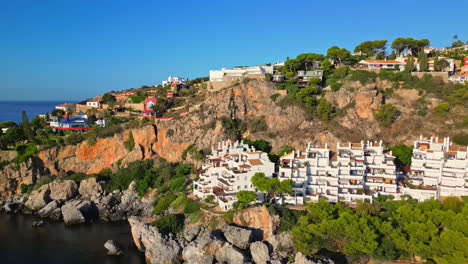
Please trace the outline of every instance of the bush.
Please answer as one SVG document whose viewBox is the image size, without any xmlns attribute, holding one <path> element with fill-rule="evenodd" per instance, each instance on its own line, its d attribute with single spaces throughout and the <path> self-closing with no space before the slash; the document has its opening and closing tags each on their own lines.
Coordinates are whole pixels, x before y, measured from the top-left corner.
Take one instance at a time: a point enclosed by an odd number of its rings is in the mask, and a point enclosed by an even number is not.
<svg viewBox="0 0 468 264">
<path fill-rule="evenodd" d="M 438 115 L 440 117 L 444 117 L 448 112 L 450 108 L 450 107 L 449 103 L 445 102 L 443 103 L 441 103 L 436 106 L 435 106 L 434 110 L 437 116 Z"/>
<path fill-rule="evenodd" d="M 270 143 L 267 141 L 262 139 L 253 141 L 247 138 L 246 138 L 242 140 L 244 141 L 243 142 L 251 147 L 253 146 L 256 150 L 259 150 L 267 153 L 271 152 L 272 147 Z"/>
<path fill-rule="evenodd" d="M 21 184 L 20 189 L 21 190 L 21 194 L 24 194 L 28 192 L 29 190 L 29 186 L 25 184 Z"/>
<path fill-rule="evenodd" d="M 252 120 L 249 123 L 250 130 L 252 133 L 266 131 L 268 128 L 268 126 L 266 122 L 265 117 L 262 116 L 262 117 Z"/>
<path fill-rule="evenodd" d="M 13 160 L 13 162 L 17 163 L 17 164 L 25 162 L 31 158 L 37 151 L 37 146 L 34 144 L 31 143 L 27 144 L 17 145 L 16 150 L 18 154 Z"/>
<path fill-rule="evenodd" d="M 387 127 L 391 125 L 397 118 L 399 116 L 399 112 L 397 108 L 394 105 L 390 104 L 382 104 L 378 109 L 375 114 L 376 119 L 379 121 L 382 126 Z"/>
<path fill-rule="evenodd" d="M 214 201 L 215 197 L 214 195 L 208 195 L 205 199 L 204 201 L 208 203 L 212 203 Z"/>
<path fill-rule="evenodd" d="M 189 214 L 196 213 L 200 211 L 200 205 L 196 202 L 190 199 L 186 198 L 186 200 L 184 208 L 184 212 L 185 214 Z"/>
<path fill-rule="evenodd" d="M 133 150 L 135 146 L 135 144 L 133 134 L 131 131 L 128 138 L 124 143 L 125 147 L 129 152 Z"/>
<path fill-rule="evenodd" d="M 183 160 L 186 160 L 188 152 L 189 153 L 191 154 L 193 159 L 197 161 L 199 161 L 203 160 L 205 156 L 202 150 L 197 150 L 194 144 L 192 144 L 183 151 L 181 156 Z"/>
<path fill-rule="evenodd" d="M 399 167 L 410 165 L 411 163 L 412 156 L 412 152 L 413 150 L 411 146 L 407 146 L 403 144 L 399 144 L 401 145 L 396 145 L 389 148 L 392 152 L 392 153 L 396 158 L 395 162 Z"/>
<path fill-rule="evenodd" d="M 75 145 L 82 142 L 84 139 L 83 135 L 79 133 L 75 133 L 71 134 L 65 138 L 65 144 L 70 145 Z"/>
<path fill-rule="evenodd" d="M 336 114 L 336 112 L 334 108 L 331 103 L 328 102 L 325 98 L 321 98 L 317 106 L 317 112 L 319 116 L 319 118 L 323 121 L 328 121 L 332 119 Z"/>
<path fill-rule="evenodd" d="M 182 214 L 169 214 L 160 218 L 154 222 L 152 224 L 161 230 L 166 233 L 170 233 L 174 234 L 178 233 L 183 230 L 185 221 L 185 216 Z"/>
<path fill-rule="evenodd" d="M 177 197 L 173 194 L 169 194 L 158 199 L 153 203 L 153 210 L 152 214 L 155 215 L 159 215 L 161 214 L 169 208 L 173 201 L 174 202 L 175 201 Z"/>
<path fill-rule="evenodd" d="M 51 175 L 44 175 L 37 179 L 37 180 L 33 188 L 34 189 L 38 189 L 42 186 L 50 183 L 55 180 L 56 177 Z"/>
<path fill-rule="evenodd" d="M 84 173 L 76 173 L 65 177 L 66 180 L 72 180 L 76 182 L 77 183 L 81 182 L 83 180 L 94 176 L 90 175 L 88 175 Z"/>
<path fill-rule="evenodd" d="M 276 93 L 272 95 L 271 94 L 270 98 L 274 103 L 280 95 L 281 94 Z"/>
<path fill-rule="evenodd" d="M 172 137 L 174 134 L 174 130 L 172 129 L 168 129 L 167 134 L 166 132 L 167 137 Z"/>
<path fill-rule="evenodd" d="M 468 134 L 464 133 L 460 133 L 462 134 L 458 134 L 453 137 L 453 141 L 457 144 L 459 145 L 468 146 Z"/>
</svg>

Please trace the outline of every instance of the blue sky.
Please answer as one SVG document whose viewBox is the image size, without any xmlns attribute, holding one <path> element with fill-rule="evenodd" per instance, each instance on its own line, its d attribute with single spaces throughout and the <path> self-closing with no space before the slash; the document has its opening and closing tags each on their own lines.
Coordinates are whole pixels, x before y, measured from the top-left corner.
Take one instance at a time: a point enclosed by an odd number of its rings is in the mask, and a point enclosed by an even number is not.
<svg viewBox="0 0 468 264">
<path fill-rule="evenodd" d="M 440 1 L 427 0 L 401 1 L 342 0 L 338 1 L 278 1 L 272 0 L 228 1 L 224 0 L 208 1 L 181 0 L 177 1 L 69 0 L 0 0 L 0 89 L 3 100 L 80 100 L 109 91 L 158 84 L 169 75 L 192 78 L 207 76 L 210 69 L 282 61 L 288 56 L 293 57 L 302 52 L 325 53 L 328 47 L 335 45 L 351 49 L 364 40 L 386 39 L 390 41 L 397 37 L 429 38 L 432 46 L 442 47 L 450 44 L 455 33 L 464 41 L 468 41 L 467 23 L 463 14 L 468 12 L 468 1 L 459 1 L 451 4 L 449 10 L 444 9 Z"/>
</svg>

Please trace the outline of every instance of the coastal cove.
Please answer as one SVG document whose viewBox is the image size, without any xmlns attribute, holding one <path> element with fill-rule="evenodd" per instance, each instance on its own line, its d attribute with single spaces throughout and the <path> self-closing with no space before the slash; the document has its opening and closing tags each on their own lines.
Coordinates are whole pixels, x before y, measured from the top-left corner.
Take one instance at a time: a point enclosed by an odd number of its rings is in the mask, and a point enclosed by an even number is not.
<svg viewBox="0 0 468 264">
<path fill-rule="evenodd" d="M 46 264 L 65 263 L 69 264 L 80 263 L 93 263 L 114 264 L 133 263 L 137 264 L 144 263 L 144 255 L 138 251 L 133 243 L 130 231 L 130 227 L 126 221 L 112 222 L 95 222 L 91 224 L 87 224 L 75 226 L 67 226 L 62 222 L 46 220 L 44 225 L 40 227 L 33 227 L 32 223 L 41 219 L 33 216 L 17 214 L 13 215 L 9 214 L 0 214 L 0 259 L 2 264 L 22 264 L 27 263 Z M 103 245 L 109 239 L 117 241 L 123 250 L 125 255 L 117 256 L 109 256 Z"/>
</svg>

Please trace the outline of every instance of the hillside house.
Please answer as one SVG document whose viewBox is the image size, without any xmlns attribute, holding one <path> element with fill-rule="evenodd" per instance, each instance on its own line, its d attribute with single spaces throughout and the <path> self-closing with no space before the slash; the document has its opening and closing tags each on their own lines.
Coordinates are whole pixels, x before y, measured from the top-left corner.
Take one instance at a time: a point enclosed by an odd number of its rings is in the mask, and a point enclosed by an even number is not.
<svg viewBox="0 0 468 264">
<path fill-rule="evenodd" d="M 315 70 L 311 71 L 298 71 L 297 75 L 298 81 L 298 86 L 301 87 L 306 87 L 311 79 L 316 78 L 322 80 L 323 76 L 323 70 Z"/>
<path fill-rule="evenodd" d="M 67 103 L 63 104 L 55 106 L 55 109 L 62 110 L 62 111 L 70 113 L 70 112 L 74 112 L 75 110 L 75 104 L 72 104 Z"/>
<path fill-rule="evenodd" d="M 362 60 L 356 65 L 361 69 L 377 70 L 380 69 L 400 69 L 402 65 L 403 66 L 407 64 L 404 62 L 396 60 Z"/>
<path fill-rule="evenodd" d="M 64 117 L 60 117 L 54 116 L 50 117 L 49 127 L 51 127 L 54 131 L 63 130 L 69 131 L 82 132 L 90 129 L 90 128 L 88 124 L 88 119 L 87 115 L 82 112 L 79 113 L 75 115 L 65 115 Z"/>
<path fill-rule="evenodd" d="M 267 153 L 255 150 L 242 142 L 235 142 L 228 140 L 219 143 L 217 147 L 212 149 L 212 153 L 208 156 L 206 162 L 202 165 L 202 169 L 198 180 L 194 181 L 194 194 L 201 199 L 205 199 L 212 194 L 222 210 L 229 210 L 233 208 L 233 204 L 237 201 L 236 194 L 240 191 L 256 191 L 252 185 L 251 180 L 255 173 L 262 172 L 268 177 L 272 177 L 276 166 L 268 158 Z"/>
<path fill-rule="evenodd" d="M 98 100 L 89 100 L 91 101 L 87 101 L 86 104 L 87 107 L 96 108 L 101 108 L 102 102 Z"/>
<path fill-rule="evenodd" d="M 232 69 L 223 68 L 220 70 L 210 70 L 210 82 L 215 82 L 234 81 L 243 79 L 244 77 L 253 76 L 263 76 L 267 73 L 273 74 L 273 66 L 257 66 L 253 67 L 236 67 Z"/>
</svg>

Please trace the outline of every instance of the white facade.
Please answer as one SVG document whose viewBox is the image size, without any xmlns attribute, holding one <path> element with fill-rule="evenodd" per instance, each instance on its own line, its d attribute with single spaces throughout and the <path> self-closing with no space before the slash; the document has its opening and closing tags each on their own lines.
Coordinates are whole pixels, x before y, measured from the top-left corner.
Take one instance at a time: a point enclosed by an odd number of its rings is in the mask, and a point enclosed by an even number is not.
<svg viewBox="0 0 468 264">
<path fill-rule="evenodd" d="M 385 152 L 381 142 L 363 142 L 359 143 L 349 143 L 345 144 L 337 143 L 337 153 L 332 156 L 328 146 L 313 146 L 309 143 L 305 151 L 295 151 L 280 158 L 279 180 L 290 179 L 294 181 L 294 195 L 286 198 L 285 202 L 297 204 L 312 201 L 317 201 L 321 196 L 332 202 L 344 201 L 371 200 L 380 195 L 391 195 L 398 196 L 398 186 L 397 180 L 399 175 L 393 162 L 394 158 L 391 154 Z"/>
<path fill-rule="evenodd" d="M 466 74 L 456 74 L 449 77 L 448 79 L 453 82 L 462 83 L 462 84 L 468 81 L 468 73 L 464 73 Z"/>
<path fill-rule="evenodd" d="M 420 137 L 420 139 L 414 142 L 411 170 L 408 176 L 408 181 L 412 186 L 406 192 L 414 198 L 421 200 L 429 198 L 438 198 L 442 196 L 464 196 L 468 195 L 468 170 L 467 147 L 454 145 L 449 138 L 439 139 L 438 137 L 426 139 Z M 424 197 L 420 195 L 421 190 L 425 190 Z"/>
<path fill-rule="evenodd" d="M 222 210 L 228 210 L 233 208 L 233 204 L 237 201 L 236 194 L 240 191 L 256 191 L 252 185 L 251 180 L 255 173 L 260 172 L 264 173 L 268 177 L 272 177 L 276 166 L 268 158 L 267 153 L 255 150 L 242 142 L 223 141 L 219 143 L 217 148 L 212 148 L 212 154 L 208 156 L 208 160 L 202 167 L 202 171 L 199 176 L 199 179 L 194 182 L 194 195 L 202 199 L 206 198 L 210 195 L 214 195 Z"/>
<path fill-rule="evenodd" d="M 57 106 L 56 105 L 55 109 L 61 110 L 65 112 L 70 112 L 74 111 L 75 107 L 75 104 L 62 104 Z"/>
<path fill-rule="evenodd" d="M 100 101 L 87 101 L 86 104 L 86 106 L 96 108 L 100 108 L 101 104 Z"/>
<path fill-rule="evenodd" d="M 162 86 L 170 85 L 174 83 L 178 85 L 185 84 L 186 80 L 186 79 L 181 77 L 169 76 L 167 80 L 162 81 Z"/>
<path fill-rule="evenodd" d="M 253 67 L 237 67 L 232 69 L 228 69 L 224 68 L 220 70 L 210 70 L 210 82 L 219 82 L 233 80 L 238 80 L 242 79 L 246 75 L 263 75 L 267 73 L 273 74 L 273 66 L 257 66 Z"/>
</svg>

